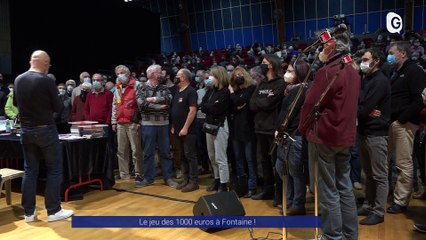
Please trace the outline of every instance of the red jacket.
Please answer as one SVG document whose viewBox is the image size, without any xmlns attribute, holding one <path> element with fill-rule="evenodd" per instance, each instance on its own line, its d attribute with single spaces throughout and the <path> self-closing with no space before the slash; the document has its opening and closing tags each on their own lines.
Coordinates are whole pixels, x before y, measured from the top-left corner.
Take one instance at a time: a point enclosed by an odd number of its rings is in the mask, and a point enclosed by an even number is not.
<svg viewBox="0 0 426 240">
<path fill-rule="evenodd" d="M 84 117 L 85 103 L 81 100 L 80 96 L 78 96 L 74 98 L 74 102 L 73 102 L 71 114 L 70 119 L 71 122 L 79 121 L 83 121 L 85 120 Z"/>
<path fill-rule="evenodd" d="M 97 121 L 100 123 L 112 124 L 111 123 L 112 106 L 113 94 L 108 90 L 104 90 L 98 93 L 91 92 L 87 95 L 85 105 L 85 113 L 84 118 L 88 121 Z"/>
<path fill-rule="evenodd" d="M 138 111 L 138 107 L 136 97 L 136 90 L 138 82 L 132 77 L 127 85 L 123 90 L 123 86 L 121 82 L 116 83 L 116 89 L 114 93 L 114 96 L 112 110 L 112 124 L 121 123 L 132 123 L 132 121 L 135 111 Z"/>
<path fill-rule="evenodd" d="M 320 114 L 317 126 L 317 137 L 313 128 L 313 118 L 309 118 L 304 125 L 305 120 L 324 91 L 329 83 L 333 78 L 341 65 L 339 62 L 342 56 L 335 56 L 320 69 L 319 69 L 310 87 L 307 91 L 304 103 L 301 110 L 299 129 L 301 133 L 306 135 L 308 141 L 334 147 L 349 147 L 355 144 L 356 128 L 356 123 L 358 100 L 360 89 L 360 76 L 351 63 L 346 64 L 333 84 L 321 102 L 319 109 Z"/>
</svg>

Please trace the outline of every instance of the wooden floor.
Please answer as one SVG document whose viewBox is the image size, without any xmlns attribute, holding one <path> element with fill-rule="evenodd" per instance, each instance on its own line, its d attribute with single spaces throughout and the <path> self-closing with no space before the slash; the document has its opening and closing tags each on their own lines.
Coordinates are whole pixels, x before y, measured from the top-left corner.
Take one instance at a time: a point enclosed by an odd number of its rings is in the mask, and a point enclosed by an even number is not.
<svg viewBox="0 0 426 240">
<path fill-rule="evenodd" d="M 34 240 L 38 239 L 43 240 L 70 239 L 89 240 L 105 239 L 114 240 L 118 239 L 171 240 L 217 240 L 222 239 L 233 240 L 251 239 L 248 229 L 228 229 L 213 233 L 207 233 L 195 228 L 145 229 L 141 228 L 109 229 L 71 229 L 71 220 L 48 223 L 45 209 L 43 196 L 37 196 L 37 208 L 39 221 L 29 224 L 25 223 L 23 219 L 23 210 L 20 204 L 21 193 L 13 192 L 12 205 L 7 207 L 5 198 L 0 199 L 0 239 L 4 240 L 29 239 Z M 76 216 L 97 216 L 101 215 L 118 216 L 192 216 L 193 204 L 126 192 L 120 192 L 113 190 L 93 190 L 84 194 L 84 199 L 62 203 L 63 208 L 74 210 Z M 414 232 L 412 226 L 414 222 L 426 223 L 426 201 L 412 200 L 406 214 L 386 215 L 384 223 L 373 226 L 360 226 L 360 234 L 359 239 L 381 239 L 385 240 L 402 239 L 426 239 L 426 235 Z M 113 187 L 136 192 L 154 194 L 193 201 L 197 201 L 199 197 L 208 194 L 205 189 L 210 180 L 206 175 L 201 181 L 201 189 L 191 193 L 183 193 L 164 185 L 162 180 L 157 180 L 155 185 L 144 188 L 134 188 L 133 180 L 119 182 Z M 271 207 L 271 201 L 257 201 L 241 198 L 247 216 L 279 216 L 279 210 Z M 311 239 L 315 236 L 313 229 L 290 229 L 288 233 L 288 239 Z M 270 232 L 282 233 L 282 229 L 257 229 L 253 230 L 253 237 L 265 237 Z M 309 214 L 313 215 L 313 197 L 308 195 L 308 208 Z M 272 239 L 278 239 L 282 236 L 273 234 L 268 237 Z M 362 192 L 356 192 L 357 196 Z"/>
</svg>

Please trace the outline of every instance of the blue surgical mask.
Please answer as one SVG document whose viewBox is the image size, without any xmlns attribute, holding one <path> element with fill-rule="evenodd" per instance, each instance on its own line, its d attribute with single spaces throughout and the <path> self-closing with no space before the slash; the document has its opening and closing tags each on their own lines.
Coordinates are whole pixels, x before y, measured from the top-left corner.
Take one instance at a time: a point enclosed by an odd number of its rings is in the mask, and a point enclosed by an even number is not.
<svg viewBox="0 0 426 240">
<path fill-rule="evenodd" d="M 91 83 L 91 78 L 89 77 L 85 77 L 84 80 L 84 82 L 89 83 Z"/>
<path fill-rule="evenodd" d="M 204 83 L 206 87 L 211 87 L 213 84 L 213 79 L 209 78 L 207 79 L 206 80 L 205 78 Z"/>
<path fill-rule="evenodd" d="M 387 61 L 391 64 L 395 64 L 396 63 L 396 59 L 395 55 L 393 55 L 389 54 L 387 57 Z"/>
<path fill-rule="evenodd" d="M 195 79 L 195 80 L 198 84 L 200 81 L 200 77 L 196 76 Z"/>
<path fill-rule="evenodd" d="M 99 90 L 102 86 L 102 84 L 98 81 L 94 81 L 92 85 L 94 89 Z"/>
<path fill-rule="evenodd" d="M 126 75 L 124 74 L 119 74 L 118 76 L 118 80 L 123 83 L 126 83 L 128 79 Z"/>
</svg>

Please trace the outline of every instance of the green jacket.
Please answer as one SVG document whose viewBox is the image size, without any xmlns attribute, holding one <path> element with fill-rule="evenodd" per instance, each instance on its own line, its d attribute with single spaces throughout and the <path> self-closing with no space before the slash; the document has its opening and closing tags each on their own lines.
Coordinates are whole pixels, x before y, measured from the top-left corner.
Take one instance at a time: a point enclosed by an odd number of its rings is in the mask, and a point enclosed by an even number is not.
<svg viewBox="0 0 426 240">
<path fill-rule="evenodd" d="M 10 92 L 8 95 L 7 100 L 5 106 L 5 113 L 9 118 L 13 120 L 17 117 L 18 113 L 18 109 L 17 107 L 13 105 L 13 92 Z"/>
</svg>

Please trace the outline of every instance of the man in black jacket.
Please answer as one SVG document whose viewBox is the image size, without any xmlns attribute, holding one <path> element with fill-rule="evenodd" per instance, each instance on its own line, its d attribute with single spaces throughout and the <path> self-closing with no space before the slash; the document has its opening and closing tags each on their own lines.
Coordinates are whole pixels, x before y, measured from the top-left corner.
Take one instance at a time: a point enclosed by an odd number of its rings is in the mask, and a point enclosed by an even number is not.
<svg viewBox="0 0 426 240">
<path fill-rule="evenodd" d="M 388 133 L 391 109 L 390 101 L 391 89 L 390 82 L 384 73 L 380 70 L 382 65 L 385 60 L 383 52 L 377 48 L 370 48 L 364 53 L 360 67 L 365 76 L 361 93 L 359 98 L 358 113 L 358 123 L 357 130 L 359 135 L 360 145 L 360 152 L 363 168 L 367 178 L 366 183 L 365 195 L 367 200 L 362 208 L 358 212 L 359 215 L 365 215 L 368 216 L 359 222 L 363 225 L 374 225 L 384 221 L 385 210 L 389 187 L 388 182 L 387 154 L 388 140 Z"/>
<path fill-rule="evenodd" d="M 391 104 L 392 108 L 391 115 L 391 123 L 389 133 L 389 156 L 392 156 L 392 152 L 395 151 L 395 162 L 396 166 L 400 171 L 393 193 L 394 197 L 392 206 L 387 209 L 387 212 L 392 214 L 404 212 L 408 205 L 413 187 L 413 166 L 412 155 L 414 134 L 418 128 L 419 120 L 419 114 L 423 106 L 421 94 L 426 85 L 426 74 L 415 62 L 411 60 L 411 47 L 409 43 L 404 41 L 400 41 L 392 44 L 389 51 L 388 61 L 395 63 L 395 71 L 391 78 Z"/>
</svg>

